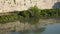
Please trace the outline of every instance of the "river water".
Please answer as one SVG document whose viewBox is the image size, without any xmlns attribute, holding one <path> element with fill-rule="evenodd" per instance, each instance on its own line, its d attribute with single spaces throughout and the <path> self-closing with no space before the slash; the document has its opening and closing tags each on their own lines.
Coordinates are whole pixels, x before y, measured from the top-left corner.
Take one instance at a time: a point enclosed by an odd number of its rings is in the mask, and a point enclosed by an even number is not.
<svg viewBox="0 0 60 34">
<path fill-rule="evenodd" d="M 48 25 L 41 28 L 40 28 L 33 30 L 27 30 L 20 32 L 22 31 L 18 32 L 11 32 L 8 34 L 60 34 L 60 24 L 54 24 L 52 25 Z"/>
<path fill-rule="evenodd" d="M 5 31 L 2 33 L 2 32 L 0 32 L 0 34 L 60 34 L 60 19 L 46 19 L 44 20 L 44 19 L 42 19 L 40 20 L 41 23 L 40 23 L 37 25 L 38 27 L 34 27 L 30 29 L 23 30 L 21 31 L 19 29 L 22 29 L 17 27 L 19 31 L 16 31 L 16 32 L 15 31 L 9 31 L 9 32 L 6 32 Z M 21 26 L 19 23 L 19 22 L 15 22 L 18 23 L 17 25 L 19 25 L 19 27 Z M 16 25 L 15 23 L 11 23 Z M 40 26 L 43 26 L 43 27 L 40 27 Z M 10 23 L 8 25 L 10 24 Z M 27 28 L 27 26 L 26 27 Z M 4 26 L 5 26 L 5 25 Z M 3 26 L 2 26 L 3 27 Z M 7 27 L 7 26 L 6 26 Z M 24 28 L 23 28 L 24 29 Z M 8 30 L 8 29 L 7 29 Z M 16 30 L 17 30 L 17 29 Z M 2 31 L 2 30 L 1 31 Z"/>
</svg>

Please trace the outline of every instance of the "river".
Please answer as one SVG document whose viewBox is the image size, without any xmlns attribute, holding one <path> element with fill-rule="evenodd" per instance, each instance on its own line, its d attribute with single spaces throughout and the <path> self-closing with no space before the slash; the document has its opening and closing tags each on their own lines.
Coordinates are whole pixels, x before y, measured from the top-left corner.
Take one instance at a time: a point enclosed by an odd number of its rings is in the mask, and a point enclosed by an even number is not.
<svg viewBox="0 0 60 34">
<path fill-rule="evenodd" d="M 30 31 L 32 30 L 28 30 L 21 33 L 22 32 L 11 32 L 8 34 L 60 34 L 60 24 L 56 24 L 52 25 L 49 25 L 45 26 L 42 28 L 34 30 Z"/>
<path fill-rule="evenodd" d="M 0 34 L 59 34 L 60 34 L 60 19 L 55 19 L 57 20 L 53 19 L 44 19 L 46 20 L 41 19 L 40 21 L 41 23 L 37 25 L 38 27 L 35 27 L 33 28 L 20 31 L 15 31 L 5 32 L 5 31 L 2 33 L 1 31 Z M 21 29 L 16 26 L 18 29 L 15 30 L 17 30 Z M 19 25 L 20 28 L 20 25 L 17 21 L 18 24 L 16 25 Z M 12 25 L 14 24 L 16 23 L 12 23 Z M 44 27 L 40 27 L 42 25 Z M 28 25 L 24 26 L 27 27 L 27 26 Z M 9 24 L 10 24 L 10 23 L 9 22 Z M 4 24 L 4 26 L 5 26 L 5 25 Z M 2 27 L 3 29 L 3 26 Z M 7 26 L 6 25 L 6 27 L 7 27 Z M 0 26 L 0 28 L 1 28 L 1 27 Z M 7 28 L 7 30 L 8 30 L 8 29 Z"/>
</svg>

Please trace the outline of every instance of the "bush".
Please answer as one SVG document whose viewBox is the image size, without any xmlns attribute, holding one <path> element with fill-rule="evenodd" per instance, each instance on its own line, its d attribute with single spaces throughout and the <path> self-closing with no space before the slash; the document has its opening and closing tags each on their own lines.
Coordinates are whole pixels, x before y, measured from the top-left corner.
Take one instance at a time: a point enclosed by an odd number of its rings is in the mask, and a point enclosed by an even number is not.
<svg viewBox="0 0 60 34">
<path fill-rule="evenodd" d="M 36 6 L 32 7 L 31 6 L 28 10 L 28 12 L 29 12 L 31 17 L 39 17 L 40 15 L 40 9 Z"/>
<path fill-rule="evenodd" d="M 12 22 L 19 19 L 19 18 L 17 14 L 9 14 L 11 15 L 6 15 L 0 16 L 0 23 Z"/>
<path fill-rule="evenodd" d="M 4 15 L 0 16 L 0 23 L 1 23 L 14 22 L 14 21 L 19 20 L 20 22 L 24 22 L 25 23 L 26 22 L 33 23 L 37 22 L 35 23 L 39 22 L 39 19 L 42 18 L 56 18 L 60 17 L 60 9 L 47 9 L 41 10 L 36 6 L 33 7 L 31 7 L 27 10 L 22 11 L 18 12 L 20 11 L 16 12 L 18 11 L 13 11 L 12 13 L 10 12 L 12 14 L 6 15 Z"/>
<path fill-rule="evenodd" d="M 43 16 L 41 17 L 49 17 L 47 18 L 52 17 L 52 18 L 59 17 L 60 16 L 59 13 L 60 15 L 60 10 L 58 9 L 43 9 L 45 10 L 41 10 L 41 14 L 39 14 Z"/>
</svg>

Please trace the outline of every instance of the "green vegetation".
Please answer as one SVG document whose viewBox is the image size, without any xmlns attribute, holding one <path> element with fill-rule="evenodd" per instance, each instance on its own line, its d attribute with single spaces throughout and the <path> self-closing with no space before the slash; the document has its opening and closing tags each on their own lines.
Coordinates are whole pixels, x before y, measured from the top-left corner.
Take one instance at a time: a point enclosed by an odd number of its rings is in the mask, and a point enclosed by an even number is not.
<svg viewBox="0 0 60 34">
<path fill-rule="evenodd" d="M 18 15 L 16 14 L 11 14 L 9 15 L 4 15 L 0 16 L 0 23 L 2 23 L 13 22 L 19 19 Z"/>
<path fill-rule="evenodd" d="M 60 15 L 60 9 L 43 9 L 45 10 L 41 10 L 41 14 L 40 14 L 43 18 L 43 16 L 49 18 L 53 17 L 52 18 L 60 17 L 59 13 Z"/>
<path fill-rule="evenodd" d="M 41 10 L 36 6 L 32 7 L 31 6 L 28 10 L 20 11 L 22 12 L 17 11 L 13 11 L 10 15 L 4 15 L 0 16 L 0 23 L 4 23 L 17 21 L 18 20 L 23 23 L 29 22 L 27 23 L 31 24 L 35 24 L 39 22 L 39 19 L 44 18 L 59 18 L 60 16 L 60 9 L 47 9 Z M 12 15 L 12 13 L 13 13 L 13 14 Z"/>
</svg>

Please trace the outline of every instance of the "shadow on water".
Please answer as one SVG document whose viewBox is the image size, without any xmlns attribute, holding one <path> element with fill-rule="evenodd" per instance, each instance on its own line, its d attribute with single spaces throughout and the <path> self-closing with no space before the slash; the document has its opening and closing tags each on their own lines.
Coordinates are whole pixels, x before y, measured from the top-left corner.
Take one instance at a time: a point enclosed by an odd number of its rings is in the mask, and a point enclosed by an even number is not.
<svg viewBox="0 0 60 34">
<path fill-rule="evenodd" d="M 52 8 L 56 8 L 54 9 L 59 8 L 60 8 L 60 2 L 56 2 L 53 6 Z"/>
</svg>

